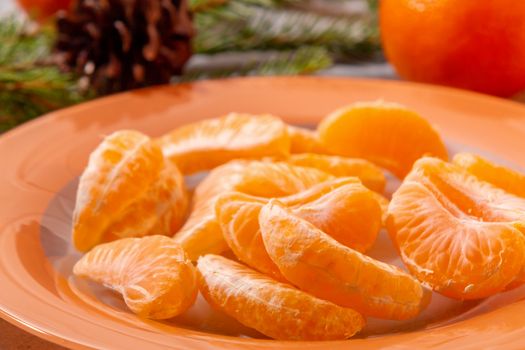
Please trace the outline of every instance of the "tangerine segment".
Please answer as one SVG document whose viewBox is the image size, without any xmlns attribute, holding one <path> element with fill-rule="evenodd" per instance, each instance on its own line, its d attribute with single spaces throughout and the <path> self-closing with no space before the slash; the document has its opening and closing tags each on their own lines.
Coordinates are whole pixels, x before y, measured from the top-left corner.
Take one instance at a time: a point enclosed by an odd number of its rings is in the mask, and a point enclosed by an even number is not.
<svg viewBox="0 0 525 350">
<path fill-rule="evenodd" d="M 350 183 L 335 188 L 330 192 L 312 201 L 306 202 L 302 204 L 293 206 L 292 211 L 295 215 L 307 221 L 334 239 L 339 243 L 358 251 L 363 252 L 369 249 L 374 243 L 378 233 L 382 225 L 381 219 L 382 215 L 381 206 L 377 199 L 377 194 L 366 188 L 360 183 Z M 286 198 L 282 198 L 282 202 L 286 205 Z"/>
<path fill-rule="evenodd" d="M 235 318 L 246 326 L 251 327 L 272 338 L 282 340 L 331 340 L 346 339 L 352 336 L 363 328 L 366 320 L 357 312 L 314 297 L 287 284 L 275 281 L 268 277 L 240 264 L 217 255 L 207 255 L 199 258 L 197 266 L 199 278 L 199 289 L 207 301 L 216 308 Z"/>
<path fill-rule="evenodd" d="M 136 237 L 154 234 L 169 235 L 178 230 L 182 225 L 185 219 L 188 208 L 188 196 L 182 175 L 175 165 L 166 162 L 164 168 L 161 172 L 157 181 L 152 184 L 146 194 L 138 201 L 129 206 L 122 217 L 110 225 L 104 238 L 103 241 L 111 241 L 117 239 L 128 237 Z"/>
<path fill-rule="evenodd" d="M 351 307 L 368 316 L 389 319 L 406 319 L 414 317 L 427 305 L 430 299 L 430 293 L 424 289 L 416 279 L 394 266 L 373 259 L 341 244 L 305 220 L 296 216 L 275 198 L 261 209 L 259 220 L 262 238 L 268 254 L 286 279 L 301 289 L 318 297 L 346 307 Z"/>
<path fill-rule="evenodd" d="M 188 174 L 210 169 L 236 158 L 261 158 L 267 156 L 288 156 L 290 147 L 290 140 L 287 132 L 287 128 L 280 118 L 268 114 L 258 115 L 231 113 L 220 118 L 209 119 L 182 126 L 163 136 L 158 141 L 166 157 L 175 162 L 184 174 Z"/>
<path fill-rule="evenodd" d="M 478 178 L 506 191 L 520 197 L 525 198 L 525 175 L 506 167 L 495 164 L 477 155 L 469 153 L 459 153 L 454 156 L 453 163 L 465 169 L 470 173 Z M 508 285 L 506 289 L 513 288 L 521 284 L 525 281 L 525 264 L 516 281 L 515 281 Z"/>
<path fill-rule="evenodd" d="M 75 275 L 88 278 L 96 282 L 101 283 L 123 295 L 126 305 L 135 313 L 141 317 L 156 319 L 167 319 L 180 314 L 189 308 L 195 301 L 197 294 L 197 285 L 196 270 L 187 257 L 183 249 L 170 238 L 157 235 L 140 238 L 126 238 L 97 246 L 81 258 L 75 265 L 73 271 Z"/>
<path fill-rule="evenodd" d="M 476 155 L 468 153 L 458 153 L 454 157 L 452 162 L 464 168 L 469 172 L 481 180 L 488 182 L 495 186 L 515 195 L 521 197 L 525 198 L 525 175 L 506 167 L 494 164 L 488 160 Z"/>
<path fill-rule="evenodd" d="M 280 198 L 282 202 L 292 207 L 294 212 L 323 230 L 340 242 L 361 251 L 370 247 L 373 243 L 381 226 L 381 215 L 380 208 L 372 192 L 364 187 L 356 178 L 339 178 L 334 180 L 325 182 L 292 196 Z M 250 266 L 279 280 L 285 280 L 267 253 L 260 234 L 258 218 L 260 210 L 269 201 L 264 198 L 252 196 L 237 192 L 229 192 L 222 195 L 217 199 L 215 207 L 217 220 L 220 224 L 224 239 L 237 258 Z"/>
<path fill-rule="evenodd" d="M 325 118 L 318 126 L 318 134 L 323 145 L 332 153 L 350 157 L 364 158 L 387 169 L 400 178 L 404 177 L 410 170 L 416 160 L 425 155 L 432 155 L 446 160 L 448 158 L 446 149 L 441 138 L 435 129 L 423 118 L 418 114 L 398 104 L 377 101 L 358 103 L 337 110 Z"/>
<path fill-rule="evenodd" d="M 325 155 L 309 153 L 291 155 L 288 161 L 292 164 L 307 167 L 312 167 L 324 171 L 337 177 L 342 177 L 355 176 L 359 178 L 365 186 L 380 193 L 383 192 L 386 184 L 386 179 L 381 169 L 372 163 L 364 159 Z"/>
<path fill-rule="evenodd" d="M 267 200 L 263 198 L 249 195 L 238 192 L 227 192 L 220 196 L 215 203 L 216 216 L 222 232 L 224 240 L 239 260 L 267 275 L 279 281 L 286 281 L 277 267 L 269 257 L 264 247 L 260 234 L 258 216 L 261 208 L 266 204 Z"/>
<path fill-rule="evenodd" d="M 90 156 L 88 164 L 80 178 L 73 218 L 73 244 L 79 251 L 87 251 L 100 242 L 109 227 L 115 219 L 124 215 L 126 209 L 146 194 L 151 185 L 158 177 L 164 165 L 164 161 L 160 149 L 152 143 L 148 137 L 136 131 L 123 130 L 116 132 L 105 138 Z"/>
<path fill-rule="evenodd" d="M 387 218 L 388 212 L 388 207 L 390 202 L 389 199 L 382 195 L 374 192 L 374 193 L 379 204 L 381 209 L 382 215 L 381 220 L 383 228 L 384 227 L 386 227 Z"/>
<path fill-rule="evenodd" d="M 292 154 L 303 153 L 319 153 L 324 154 L 328 152 L 321 143 L 315 131 L 295 126 L 288 125 L 287 130 L 290 138 L 291 146 L 290 151 Z"/>
<path fill-rule="evenodd" d="M 452 298 L 463 299 L 484 298 L 500 291 L 517 277 L 525 261 L 525 238 L 523 237 L 525 217 L 525 200 L 508 193 L 486 182 L 481 181 L 460 167 L 435 158 L 425 157 L 416 162 L 412 171 L 394 194 L 390 204 L 387 225 L 388 230 L 401 255 L 404 262 L 412 274 L 434 290 Z"/>
<path fill-rule="evenodd" d="M 334 177 L 317 169 L 295 166 L 284 162 L 252 161 L 234 161 L 215 168 L 197 187 L 194 194 L 193 210 L 184 226 L 173 238 L 182 245 L 192 260 L 196 260 L 199 256 L 209 253 L 221 253 L 228 248 L 215 215 L 215 202 L 219 194 L 231 191 L 237 191 L 263 197 L 279 197 L 298 192 L 324 181 L 332 179 Z"/>
</svg>

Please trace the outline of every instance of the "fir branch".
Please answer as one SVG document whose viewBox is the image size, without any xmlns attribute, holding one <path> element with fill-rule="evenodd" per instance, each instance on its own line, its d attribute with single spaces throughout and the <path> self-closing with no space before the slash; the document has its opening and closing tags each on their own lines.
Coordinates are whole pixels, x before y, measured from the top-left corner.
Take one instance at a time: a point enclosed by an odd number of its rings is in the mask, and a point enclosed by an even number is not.
<svg viewBox="0 0 525 350">
<path fill-rule="evenodd" d="M 235 3 L 256 6 L 271 8 L 300 2 L 303 0 L 190 0 L 190 9 L 195 12 L 203 12 L 216 7 L 223 5 Z"/>
<path fill-rule="evenodd" d="M 201 56 L 203 63 L 199 64 L 190 64 L 187 68 L 184 75 L 179 81 L 189 81 L 203 79 L 207 79 L 240 76 L 263 75 L 291 75 L 312 73 L 328 67 L 332 65 L 332 61 L 327 51 L 321 47 L 302 47 L 296 50 L 282 51 L 249 52 L 220 54 L 204 57 Z M 214 69 L 210 69 L 209 60 L 215 61 Z M 234 55 L 235 59 L 232 64 L 232 55 Z"/>
<path fill-rule="evenodd" d="M 25 121 L 59 108 L 76 103 L 84 99 L 88 95 L 82 95 L 77 88 L 75 77 L 62 72 L 50 62 L 51 49 L 53 39 L 52 32 L 47 30 L 35 31 L 26 24 L 13 20 L 2 20 L 0 24 L 0 81 L 0 132 L 5 131 Z"/>
<path fill-rule="evenodd" d="M 372 13 L 349 18 L 327 16 L 290 9 L 271 9 L 248 5 L 235 1 L 231 1 L 227 4 L 209 10 L 203 13 L 197 13 L 195 19 L 199 34 L 195 39 L 194 44 L 195 51 L 201 53 L 214 53 L 233 50 L 243 51 L 257 49 L 291 49 L 306 45 L 323 46 L 333 53 L 347 57 L 367 56 L 376 51 L 379 45 L 376 32 L 370 28 L 375 28 L 375 17 Z"/>
<path fill-rule="evenodd" d="M 368 5 L 371 10 L 375 12 L 376 11 L 377 11 L 379 4 L 379 0 L 367 0 Z"/>
</svg>

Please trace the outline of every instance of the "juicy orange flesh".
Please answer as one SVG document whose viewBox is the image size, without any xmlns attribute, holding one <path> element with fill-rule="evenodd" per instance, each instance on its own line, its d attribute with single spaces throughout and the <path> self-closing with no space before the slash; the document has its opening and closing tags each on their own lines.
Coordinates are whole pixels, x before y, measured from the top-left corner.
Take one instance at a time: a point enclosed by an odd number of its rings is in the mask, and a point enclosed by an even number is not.
<svg viewBox="0 0 525 350">
<path fill-rule="evenodd" d="M 454 156 L 453 163 L 465 169 L 480 180 L 487 182 L 509 193 L 525 199 L 525 175 L 503 166 L 495 164 L 484 158 L 478 155 L 467 153 L 459 153 Z M 525 265 L 516 281 L 512 282 L 507 288 L 513 288 L 522 284 L 525 279 Z M 518 227 L 524 233 L 523 224 L 519 224 Z"/>
<path fill-rule="evenodd" d="M 218 198 L 216 205 L 216 216 L 221 226 L 221 231 L 225 241 L 239 260 L 279 281 L 286 281 L 266 252 L 260 234 L 258 218 L 261 209 L 267 201 L 263 198 L 252 196 L 237 192 L 228 192 Z"/>
<path fill-rule="evenodd" d="M 126 303 L 130 309 L 141 317 L 157 319 L 165 319 L 173 317 L 187 310 L 193 303 L 197 295 L 197 284 L 195 268 L 187 258 L 183 249 L 170 238 L 163 236 L 149 236 L 141 238 L 125 238 L 109 243 L 99 245 L 89 252 L 75 264 L 73 271 L 76 276 L 86 277 L 113 289 L 122 294 Z"/>
<path fill-rule="evenodd" d="M 485 297 L 501 291 L 516 278 L 523 265 L 525 256 L 525 240 L 519 230 L 525 217 L 522 213 L 525 206 L 525 201 L 509 194 L 489 184 L 478 180 L 461 168 L 434 158 L 424 158 L 416 162 L 412 171 L 394 195 L 389 207 L 388 230 L 399 249 L 403 260 L 413 275 L 436 291 L 453 298 L 464 299 L 472 299 Z"/>
<path fill-rule="evenodd" d="M 462 167 L 478 178 L 517 196 L 525 198 L 525 175 L 513 170 L 493 163 L 477 155 L 466 153 L 459 153 L 454 156 L 453 163 Z"/>
<path fill-rule="evenodd" d="M 209 303 L 218 309 L 235 318 L 242 323 L 274 339 L 287 340 L 332 340 L 349 338 L 363 328 L 365 321 L 361 315 L 352 309 L 341 307 L 315 297 L 296 289 L 289 285 L 275 281 L 266 276 L 237 263 L 217 255 L 207 255 L 200 258 L 197 265 L 199 273 L 199 287 L 202 294 Z"/>
<path fill-rule="evenodd" d="M 266 335 L 278 339 L 324 340 L 349 338 L 364 326 L 364 319 L 353 308 L 368 316 L 389 319 L 407 319 L 417 316 L 430 300 L 430 294 L 421 284 L 454 299 L 480 299 L 525 282 L 525 175 L 466 152 L 455 156 L 452 164 L 443 161 L 448 155 L 440 136 L 426 120 L 403 106 L 381 102 L 359 103 L 337 110 L 322 121 L 316 132 L 284 124 L 280 119 L 269 115 L 254 116 L 233 113 L 224 117 L 184 126 L 154 142 L 140 132 L 124 130 L 108 136 L 92 154 L 80 181 L 73 221 L 73 242 L 80 251 L 91 250 L 74 267 L 75 274 L 103 284 L 122 294 L 129 308 L 143 318 L 167 319 L 186 311 L 195 301 L 198 282 L 207 302 Z M 361 254 L 373 244 L 382 223 L 386 225 L 390 234 L 412 276 L 395 267 Z M 176 164 L 187 174 L 216 167 L 195 191 L 191 215 L 174 239 L 163 236 L 133 237 L 173 233 L 183 224 L 189 204 L 182 175 Z M 404 180 L 390 202 L 380 195 L 387 181 L 378 164 Z M 230 247 L 237 258 L 268 276 L 237 263 L 208 253 L 222 253 Z M 198 259 L 199 279 L 187 252 L 192 260 Z M 230 160 L 239 158 L 256 159 L 270 157 L 264 161 Z"/>
<path fill-rule="evenodd" d="M 337 177 L 346 177 L 355 176 L 359 178 L 365 186 L 380 193 L 384 191 L 386 180 L 384 174 L 381 169 L 372 163 L 363 159 L 342 157 L 308 153 L 291 155 L 288 161 L 292 164 L 307 167 L 312 167 L 326 172 Z"/>
<path fill-rule="evenodd" d="M 439 135 L 428 122 L 416 113 L 396 104 L 378 101 L 374 102 L 359 103 L 337 110 L 322 120 L 318 127 L 318 132 L 321 142 L 331 153 L 344 156 L 363 158 L 387 169 L 400 178 L 404 177 L 410 170 L 416 160 L 425 155 L 432 155 L 446 160 L 448 158 L 447 151 Z"/>
<path fill-rule="evenodd" d="M 125 130 L 114 133 L 106 138 L 91 155 L 87 166 L 80 179 L 73 218 L 73 241 L 76 248 L 81 251 L 87 251 L 104 239 L 108 227 L 115 221 L 125 215 L 125 210 L 134 203 L 140 200 L 159 175 L 164 163 L 160 150 L 151 143 L 148 137 L 138 132 Z"/>
<path fill-rule="evenodd" d="M 295 214 L 312 223 L 343 244 L 361 251 L 368 249 L 374 243 L 381 225 L 381 210 L 374 193 L 362 186 L 356 178 L 340 178 L 322 183 L 307 190 L 287 197 L 282 197 L 281 201 L 292 208 Z M 220 196 L 216 203 L 216 216 L 220 224 L 224 239 L 237 257 L 250 266 L 279 280 L 285 280 L 266 252 L 260 233 L 258 218 L 260 210 L 269 201 L 263 198 L 252 196 L 237 192 L 229 192 Z"/>
<path fill-rule="evenodd" d="M 290 139 L 291 147 L 289 152 L 293 154 L 302 153 L 306 153 L 310 152 L 318 154 L 323 154 L 328 152 L 322 145 L 319 140 L 317 133 L 315 131 L 299 127 L 289 125 L 287 129 Z"/>
<path fill-rule="evenodd" d="M 415 317 L 429 302 L 430 296 L 414 278 L 396 267 L 373 259 L 339 243 L 306 221 L 297 217 L 276 200 L 271 200 L 260 212 L 259 221 L 264 244 L 269 255 L 286 279 L 301 289 L 323 299 L 331 301 L 339 305 L 354 308 L 363 314 L 379 318 L 394 319 L 405 319 Z"/>
<path fill-rule="evenodd" d="M 455 165 L 437 161 L 427 163 L 420 168 L 422 177 L 420 181 L 431 191 L 444 207 L 457 218 L 491 222 L 525 221 L 525 199 L 517 197 L 487 183 L 479 181 L 473 176 Z"/>
<path fill-rule="evenodd" d="M 145 195 L 138 201 L 127 208 L 121 218 L 113 222 L 106 231 L 102 241 L 107 242 L 126 237 L 138 237 L 153 234 L 171 235 L 181 227 L 186 217 L 189 204 L 183 178 L 177 168 L 169 163 L 166 163 L 164 168 L 155 183 L 150 187 Z"/>
<path fill-rule="evenodd" d="M 231 113 L 223 117 L 204 120 L 178 128 L 162 137 L 158 141 L 166 157 L 170 158 L 181 170 L 184 174 L 188 174 L 204 170 L 208 170 L 234 159 L 243 158 L 261 158 L 267 156 L 285 157 L 289 154 L 290 142 L 286 126 L 279 118 L 269 115 L 255 115 Z"/>
<path fill-rule="evenodd" d="M 187 221 L 180 231 L 173 238 L 182 245 L 192 260 L 196 260 L 199 256 L 209 253 L 222 253 L 228 248 L 215 215 L 215 202 L 219 194 L 229 191 L 237 191 L 257 196 L 268 197 L 279 197 L 289 195 L 306 189 L 314 185 L 327 180 L 333 179 L 333 176 L 312 168 L 307 168 L 291 165 L 284 162 L 250 161 L 237 161 L 226 164 L 215 169 L 198 185 L 193 198 L 193 210 Z"/>
</svg>

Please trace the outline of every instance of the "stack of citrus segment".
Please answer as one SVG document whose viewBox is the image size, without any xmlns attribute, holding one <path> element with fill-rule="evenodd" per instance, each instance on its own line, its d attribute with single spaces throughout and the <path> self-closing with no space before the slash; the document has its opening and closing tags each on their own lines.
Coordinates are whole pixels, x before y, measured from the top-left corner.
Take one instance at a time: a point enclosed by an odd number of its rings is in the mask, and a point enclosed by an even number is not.
<svg viewBox="0 0 525 350">
<path fill-rule="evenodd" d="M 458 157 L 455 165 L 435 158 L 423 158 L 417 161 L 412 170 L 398 190 L 394 194 L 389 207 L 388 220 L 388 229 L 401 254 L 403 261 L 413 275 L 436 291 L 453 298 L 464 299 L 474 299 L 486 297 L 503 290 L 511 283 L 518 279 L 523 280 L 523 271 L 525 260 L 525 199 L 483 179 L 493 176 L 486 169 L 480 173 L 481 178 L 474 175 L 479 168 L 475 165 L 465 161 L 465 155 Z M 494 167 L 494 171 L 498 171 L 500 176 L 497 182 L 504 186 L 513 186 L 510 170 Z M 479 166 L 486 161 L 480 160 Z"/>
<path fill-rule="evenodd" d="M 180 228 L 187 214 L 188 200 L 183 178 L 177 168 L 164 158 L 160 148 L 147 136 L 136 131 L 123 130 L 114 133 L 104 139 L 91 155 L 87 166 L 80 179 L 73 218 L 73 241 L 76 248 L 81 251 L 87 251 L 100 243 L 126 237 L 137 237 L 156 233 L 165 235 L 172 234 Z"/>
<path fill-rule="evenodd" d="M 525 281 L 525 176 L 470 154 L 459 154 L 449 164 L 447 151 L 437 131 L 418 114 L 394 103 L 376 102 L 350 105 L 328 115 L 315 131 L 288 125 L 274 115 L 232 114 L 183 126 L 155 140 L 135 131 L 119 131 L 106 138 L 92 155 L 79 183 L 72 236 L 76 249 L 89 252 L 75 265 L 74 274 L 100 282 L 122 294 L 128 308 L 143 318 L 170 318 L 192 307 L 198 288 L 209 304 L 270 338 L 290 340 L 324 340 L 349 338 L 366 327 L 366 317 L 402 320 L 416 317 L 430 302 L 432 290 L 455 299 L 483 298 Z M 366 255 L 385 225 L 409 272 Z M 209 171 L 196 188 L 190 203 L 182 174 Z M 390 202 L 384 195 L 386 169 L 403 181 Z"/>
</svg>

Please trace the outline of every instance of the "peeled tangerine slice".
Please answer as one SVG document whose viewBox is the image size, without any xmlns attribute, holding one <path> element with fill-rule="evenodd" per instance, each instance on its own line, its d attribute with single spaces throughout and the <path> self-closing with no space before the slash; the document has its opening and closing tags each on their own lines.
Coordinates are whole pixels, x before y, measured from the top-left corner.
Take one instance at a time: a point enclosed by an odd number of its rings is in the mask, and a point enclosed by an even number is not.
<svg viewBox="0 0 525 350">
<path fill-rule="evenodd" d="M 381 227 L 381 209 L 373 192 L 366 188 L 355 178 L 340 178 L 322 183 L 295 195 L 281 198 L 281 202 L 290 207 L 294 214 L 306 220 L 325 232 L 341 243 L 357 250 L 364 251 L 373 244 Z M 269 200 L 236 192 L 229 192 L 220 196 L 216 202 L 216 215 L 221 227 L 224 238 L 238 259 L 252 267 L 279 280 L 285 280 L 267 253 L 261 236 L 258 219 L 260 211 Z"/>
<path fill-rule="evenodd" d="M 501 291 L 515 279 L 524 265 L 525 261 L 525 200 L 474 176 L 458 165 L 447 163 L 435 158 L 426 157 L 416 162 L 412 171 L 394 194 L 389 207 L 388 222 L 387 227 L 392 238 L 398 247 L 405 264 L 414 276 L 434 290 L 452 298 L 463 299 L 483 298 Z M 481 172 L 482 177 L 489 174 Z M 503 178 L 493 182 L 504 181 Z"/>
<path fill-rule="evenodd" d="M 255 329 L 269 337 L 282 340 L 337 340 L 346 339 L 352 336 L 363 328 L 365 324 L 364 318 L 357 312 L 351 309 L 338 306 L 330 302 L 322 300 L 296 289 L 289 285 L 275 281 L 268 277 L 242 265 L 217 255 L 205 255 L 198 260 L 197 268 L 199 273 L 199 289 L 207 301 L 212 305 L 247 326 Z"/>
<path fill-rule="evenodd" d="M 241 158 L 261 158 L 267 156 L 288 156 L 290 147 L 290 141 L 287 131 L 287 126 L 277 117 L 268 114 L 258 115 L 231 113 L 220 118 L 208 119 L 182 126 L 165 135 L 158 140 L 159 145 L 161 146 L 165 156 L 172 160 L 184 174 L 188 174 L 210 169 L 234 159 Z"/>
<path fill-rule="evenodd" d="M 105 138 L 90 156 L 88 164 L 80 178 L 73 218 L 73 243 L 78 250 L 87 251 L 99 243 L 125 237 L 155 234 L 172 234 L 182 225 L 188 205 L 188 201 L 182 176 L 175 166 L 164 160 L 161 150 L 146 136 L 137 131 L 124 130 L 116 132 Z"/>
<path fill-rule="evenodd" d="M 260 228 L 264 244 L 269 255 L 285 278 L 300 289 L 341 306 L 350 307 L 368 316 L 389 319 L 408 319 L 416 316 L 430 302 L 430 293 L 424 289 L 416 279 L 396 267 L 373 259 L 341 244 L 308 222 L 296 216 L 275 198 L 262 208 L 259 217 Z"/>
<path fill-rule="evenodd" d="M 216 168 L 198 185 L 195 191 L 193 201 L 193 211 L 182 228 L 173 238 L 182 245 L 192 260 L 196 260 L 199 256 L 209 253 L 221 253 L 228 249 L 215 214 L 215 202 L 219 194 L 231 191 L 237 191 L 263 197 L 280 197 L 296 193 L 324 181 L 333 179 L 334 177 L 317 169 L 301 167 L 282 162 L 252 161 L 234 161 Z"/>
<path fill-rule="evenodd" d="M 525 198 L 525 175 L 513 170 L 493 163 L 477 155 L 466 153 L 459 153 L 454 156 L 453 162 L 466 170 L 478 178 L 517 196 Z"/>
<path fill-rule="evenodd" d="M 381 194 L 384 190 L 386 183 L 385 177 L 381 169 L 372 163 L 364 159 L 325 155 L 310 153 L 304 153 L 302 154 L 294 154 L 289 157 L 288 162 L 292 164 L 307 167 L 312 167 L 324 171 L 337 177 L 342 177 L 355 176 L 359 178 L 365 186 Z"/>
<path fill-rule="evenodd" d="M 454 156 L 453 163 L 465 169 L 480 180 L 487 182 L 510 193 L 525 199 L 525 175 L 503 166 L 495 164 L 477 155 L 466 153 L 459 153 Z M 510 289 L 519 286 L 525 282 L 525 264 L 515 282 L 508 285 L 506 289 Z"/>
<path fill-rule="evenodd" d="M 316 131 L 303 128 L 295 126 L 288 125 L 287 130 L 290 138 L 291 146 L 290 151 L 292 154 L 299 153 L 319 153 L 323 154 L 327 153 L 327 151 L 320 141 L 316 132 Z"/>
<path fill-rule="evenodd" d="M 387 169 L 400 178 L 404 177 L 410 170 L 416 160 L 425 155 L 430 155 L 444 159 L 448 158 L 446 149 L 439 135 L 429 122 L 416 113 L 398 104 L 377 101 L 357 103 L 337 110 L 322 120 L 318 127 L 318 134 L 322 144 L 333 154 L 367 159 L 378 165 Z"/>
<path fill-rule="evenodd" d="M 127 238 L 97 246 L 77 262 L 73 271 L 75 275 L 88 278 L 96 282 L 101 283 L 123 295 L 125 303 L 135 313 L 141 317 L 156 319 L 168 319 L 180 314 L 189 308 L 195 301 L 198 289 L 197 284 L 196 271 L 190 260 L 188 260 L 183 249 L 170 238 L 163 236 L 150 236 L 141 238 Z"/>
</svg>

